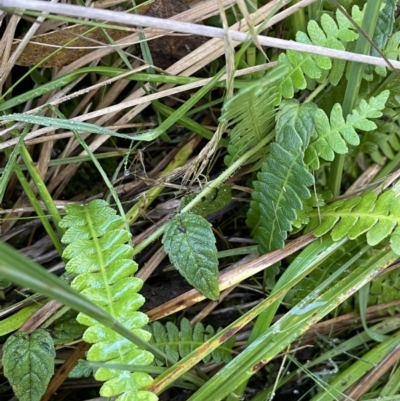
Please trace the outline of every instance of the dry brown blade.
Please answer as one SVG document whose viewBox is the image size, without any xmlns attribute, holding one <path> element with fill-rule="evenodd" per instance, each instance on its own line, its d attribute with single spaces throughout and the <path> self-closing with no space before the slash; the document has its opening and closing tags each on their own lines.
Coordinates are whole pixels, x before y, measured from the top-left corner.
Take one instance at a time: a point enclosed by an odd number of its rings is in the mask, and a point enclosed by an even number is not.
<svg viewBox="0 0 400 401">
<path fill-rule="evenodd" d="M 206 2 L 174 17 L 172 19 L 188 22 L 192 22 L 196 23 L 217 13 L 217 7 L 215 4 L 214 0 L 210 0 Z M 57 74 L 57 78 L 71 72 L 107 55 L 113 53 L 116 49 L 109 47 L 107 48 L 99 49 L 87 55 L 65 67 Z M 116 42 L 122 48 L 129 46 L 133 43 L 137 43 L 139 40 L 139 35 L 135 33 Z M 147 39 L 159 36 L 161 32 L 148 28 L 143 30 Z M 223 0 L 226 6 L 234 4 L 235 0 Z M 165 30 L 161 33 L 165 34 Z"/>
<path fill-rule="evenodd" d="M 33 37 L 15 63 L 18 65 L 31 67 L 39 63 L 40 67 L 51 68 L 62 67 L 76 60 L 93 51 L 93 47 L 97 47 L 110 46 L 100 29 L 91 30 L 91 27 L 83 25 L 75 25 L 64 28 L 55 27 L 55 30 Z M 132 29 L 106 29 L 107 32 L 115 41 L 127 36 L 131 33 Z M 18 46 L 19 40 L 16 40 L 13 46 L 14 49 Z M 67 44 L 72 41 L 71 45 L 61 48 Z M 44 61 L 45 57 L 49 59 Z M 55 51 L 57 53 L 52 55 Z"/>
<path fill-rule="evenodd" d="M 54 194 L 56 199 L 74 173 L 81 164 L 74 164 L 64 168 L 58 167 L 54 169 L 54 173 L 52 178 L 48 185 L 48 190 L 52 193 L 54 189 L 58 187 L 57 193 Z M 67 145 L 62 152 L 59 157 L 60 159 L 66 157 L 70 156 L 75 149 L 80 146 L 78 142 L 75 137 L 71 137 Z M 101 79 L 99 83 L 91 87 L 95 89 L 88 93 L 88 99 L 95 94 L 95 90 L 99 89 L 104 86 L 108 82 L 115 82 L 125 84 L 128 82 L 122 79 L 118 80 L 118 77 L 108 79 Z M 144 68 L 142 67 L 135 68 L 138 66 L 133 64 L 133 70 L 125 74 L 122 74 L 122 76 L 131 74 L 132 72 L 136 72 L 140 71 Z M 84 134 L 80 136 L 84 139 L 90 136 L 88 134 Z M 107 101 L 112 100 L 113 96 L 107 96 Z M 81 155 L 87 153 L 85 152 L 81 152 Z M 62 170 L 62 173 L 59 172 Z"/>
<path fill-rule="evenodd" d="M 5 81 L 8 77 L 11 70 L 15 64 L 17 60 L 27 45 L 30 39 L 36 32 L 39 28 L 41 23 L 46 19 L 42 16 L 37 18 L 35 23 L 33 24 L 25 35 L 23 39 L 16 48 L 14 52 L 11 56 L 7 61 L 6 65 L 0 70 L 0 86 L 1 88 Z M 55 3 L 59 0 L 51 0 L 50 3 Z M 19 16 L 18 19 L 19 21 Z"/>
<path fill-rule="evenodd" d="M 47 319 L 54 315 L 55 312 L 62 307 L 62 304 L 54 300 L 50 300 L 37 311 L 32 315 L 30 317 L 23 325 L 19 330 L 30 333 L 41 326 Z"/>
<path fill-rule="evenodd" d="M 219 280 L 219 285 L 220 291 L 224 290 L 246 279 L 276 263 L 286 257 L 303 248 L 317 239 L 310 233 L 288 243 L 285 248 L 274 251 L 260 257 L 253 261 L 232 269 L 228 268 L 221 272 Z M 193 289 L 156 308 L 150 310 L 147 314 L 151 320 L 157 320 L 170 315 L 195 304 L 206 298 L 196 290 Z"/>
<path fill-rule="evenodd" d="M 162 245 L 158 249 L 139 271 L 139 272 L 135 274 L 135 277 L 139 278 L 145 282 L 151 275 L 156 269 L 164 259 L 167 256 Z"/>
<path fill-rule="evenodd" d="M 212 39 L 195 50 L 166 70 L 169 74 L 174 75 L 190 76 L 217 58 L 224 54 L 224 43 L 219 39 Z M 262 22 L 270 13 L 274 6 L 275 7 L 279 0 L 274 0 L 256 11 L 252 16 L 253 20 L 257 23 Z M 118 120 L 118 123 L 124 123 L 130 120 L 144 109 L 149 103 L 145 103 L 137 106 Z M 248 28 L 246 21 L 242 20 L 232 26 L 231 29 L 246 32 Z M 136 95 L 136 98 L 144 96 L 144 90 L 139 90 Z M 164 85 L 158 90 L 164 90 L 171 87 L 171 85 Z M 239 43 L 234 42 L 234 46 Z"/>
<path fill-rule="evenodd" d="M 234 87 L 233 89 L 234 73 L 235 69 L 234 50 L 234 46 L 231 38 L 229 32 L 229 26 L 224 8 L 221 0 L 217 0 L 219 8 L 219 12 L 221 21 L 225 32 L 224 44 L 224 48 L 226 69 L 226 88 L 227 92 L 226 95 L 226 99 L 232 98 Z"/>
<path fill-rule="evenodd" d="M 336 336 L 341 333 L 362 325 L 360 316 L 358 312 L 353 312 L 324 321 L 321 321 L 316 324 L 311 326 L 302 337 L 302 343 L 313 343 L 318 334 L 323 335 L 329 335 Z M 400 305 L 400 299 L 389 303 L 372 306 L 367 308 L 366 315 L 366 320 L 370 322 L 377 319 L 381 320 L 385 317 L 390 316 L 387 309 Z"/>
<path fill-rule="evenodd" d="M 175 87 L 149 95 L 137 98 L 137 96 L 131 100 L 123 102 L 123 108 L 127 108 L 133 106 L 150 102 L 154 100 L 169 96 L 200 87 L 209 82 L 213 78 L 207 78 L 196 82 Z M 72 121 L 86 121 L 104 114 L 118 113 L 121 109 L 121 104 L 119 104 L 79 116 L 75 117 Z M 237 77 L 259 71 L 264 71 L 275 66 L 277 62 L 273 62 L 257 66 L 251 67 L 236 71 L 235 76 Z M 45 134 L 53 130 L 53 128 L 45 127 L 29 133 L 26 137 L 26 142 L 41 135 Z M 89 87 L 89 88 L 81 90 L 56 101 L 50 102 L 51 105 L 56 105 L 63 101 L 73 98 L 78 94 L 83 94 L 90 90 L 94 87 Z M 14 129 L 19 129 L 24 126 L 24 123 L 18 123 L 10 127 L 0 131 L 0 137 L 5 136 Z M 18 142 L 18 138 L 12 138 L 0 144 L 0 149 L 7 148 L 14 145 Z M 128 122 L 120 123 L 116 122 L 112 126 L 124 126 L 128 124 Z M 26 112 L 25 114 L 32 114 L 40 110 L 36 108 Z M 6 122 L 0 122 L 0 126 L 6 124 Z M 222 81 L 226 76 L 221 76 Z M 114 80 L 119 79 L 119 77 L 115 77 Z"/>
<path fill-rule="evenodd" d="M 166 70 L 167 72 L 175 75 L 186 68 L 182 75 L 186 76 L 190 75 L 210 62 L 210 59 L 204 57 L 204 51 L 209 52 L 209 48 L 207 45 L 212 40 L 201 46 L 184 58 Z M 280 1 L 276 0 L 257 11 L 253 17 L 256 23 L 262 21 L 265 17 L 269 15 L 273 7 Z M 148 102 L 134 108 L 132 112 L 126 113 L 123 117 L 116 121 L 116 124 L 124 124 L 126 123 L 142 111 L 148 104 Z M 103 136 L 98 136 L 91 145 L 94 149 L 100 146 L 108 139 Z M 213 60 L 223 53 L 223 47 L 218 39 L 217 49 L 219 47 L 219 52 L 212 51 L 210 55 Z M 192 68 L 186 69 L 187 66 L 191 63 L 192 55 L 197 59 L 202 60 L 201 64 L 197 63 L 198 67 L 194 69 Z M 96 122 L 97 125 L 102 125 L 111 117 L 107 114 L 99 118 Z M 134 95 L 129 97 L 129 101 L 133 97 L 134 99 L 139 98 L 145 94 L 144 90 L 140 88 Z M 244 31 L 247 29 L 247 25 L 241 21 L 233 26 Z M 127 107 L 125 102 L 121 102 L 118 108 Z M 169 87 L 171 85 L 165 85 L 161 88 Z M 194 10 L 189 10 L 187 13 L 189 13 Z M 149 85 L 146 85 L 147 89 L 149 89 Z M 179 15 L 181 16 L 186 13 L 183 13 Z"/>
<path fill-rule="evenodd" d="M 346 396 L 341 398 L 342 401 L 346 401 L 350 399 L 355 401 L 358 400 L 368 391 L 375 385 L 377 381 L 381 379 L 384 374 L 396 363 L 399 361 L 400 355 L 400 345 L 396 345 L 388 354 L 378 365 L 373 367 L 358 383 L 353 385 L 350 389 L 346 391 Z"/>
<path fill-rule="evenodd" d="M 7 65 L 9 58 L 11 50 L 12 41 L 14 36 L 17 25 L 20 19 L 18 16 L 13 15 L 10 19 L 9 23 L 7 25 L 4 33 L 0 43 L 0 54 L 2 55 L 0 67 L 0 92 L 2 92 L 2 87 L 4 83 L 8 76 L 8 71 Z"/>
<path fill-rule="evenodd" d="M 199 177 L 203 172 L 207 166 L 209 162 L 213 157 L 219 145 L 219 142 L 225 130 L 227 123 L 222 121 L 218 126 L 216 131 L 211 139 L 201 151 L 197 157 L 193 161 L 188 163 L 186 171 L 182 181 L 183 185 L 187 185 L 190 179 L 189 186 L 193 184 Z"/>
<path fill-rule="evenodd" d="M 48 188 L 51 193 L 57 185 L 59 190 L 53 195 L 57 198 L 64 187 L 68 181 L 73 175 L 79 166 L 80 165 L 71 165 L 66 167 L 62 173 L 57 175 L 54 180 L 50 183 Z M 107 137 L 103 136 L 99 136 L 91 143 L 89 147 L 94 151 L 96 149 L 108 139 Z M 110 118 L 112 118 L 112 115 L 108 115 L 103 119 L 105 123 L 105 121 L 109 121 Z M 99 121 L 94 122 L 98 125 L 103 125 L 103 121 Z M 206 12 L 210 13 L 210 8 L 208 8 Z M 84 154 L 87 152 L 83 152 L 80 154 Z M 190 14 L 190 9 L 188 13 Z M 62 156 L 65 157 L 65 155 Z"/>
</svg>

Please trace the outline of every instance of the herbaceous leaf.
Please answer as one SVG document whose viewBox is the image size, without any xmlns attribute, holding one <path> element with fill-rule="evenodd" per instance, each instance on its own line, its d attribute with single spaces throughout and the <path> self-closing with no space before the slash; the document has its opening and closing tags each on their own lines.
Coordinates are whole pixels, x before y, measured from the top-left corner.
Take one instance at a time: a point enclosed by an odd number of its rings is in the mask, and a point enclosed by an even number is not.
<svg viewBox="0 0 400 401">
<path fill-rule="evenodd" d="M 45 330 L 39 329 L 31 333 L 18 332 L 10 336 L 5 343 L 3 349 L 3 360 L 4 374 L 8 379 L 12 387 L 15 394 L 19 401 L 39 401 L 45 392 L 50 379 L 54 372 L 55 348 L 51 337 Z"/>
<path fill-rule="evenodd" d="M 86 327 L 79 324 L 76 320 L 77 312 L 70 310 L 65 313 L 50 326 L 49 330 L 52 336 L 55 345 L 69 343 L 82 337 L 84 331 Z"/>
<path fill-rule="evenodd" d="M 177 216 L 166 224 L 163 239 L 164 248 L 173 264 L 184 278 L 194 287 L 209 299 L 214 300 L 219 300 L 217 248 L 216 250 L 215 239 L 211 229 L 211 224 L 206 220 L 200 216 L 190 213 Z"/>
<path fill-rule="evenodd" d="M 291 126 L 287 125 L 283 129 L 281 135 L 282 141 L 271 145 L 269 156 L 262 166 L 262 170 L 258 175 L 258 179 L 254 184 L 250 209 L 247 215 L 247 224 L 254 229 L 254 239 L 259 243 L 259 251 L 263 254 L 284 246 L 284 241 L 287 237 L 287 232 L 292 229 L 292 223 L 297 217 L 296 210 L 302 209 L 302 200 L 310 197 L 309 187 L 314 183 L 314 178 L 308 171 L 303 161 L 302 143 L 300 138 Z"/>
<path fill-rule="evenodd" d="M 382 165 L 386 162 L 386 159 L 393 160 L 400 150 L 400 131 L 397 122 L 391 120 L 391 115 L 396 114 L 398 112 L 391 109 L 385 109 L 385 115 L 386 119 L 383 121 L 382 119 L 376 121 L 377 129 L 366 133 L 362 136 L 360 145 L 357 149 L 359 153 L 364 153 L 370 156 L 375 163 Z"/>
<path fill-rule="evenodd" d="M 345 154 L 349 151 L 347 145 L 357 146 L 360 142 L 356 129 L 364 131 L 371 131 L 378 127 L 371 119 L 382 117 L 382 111 L 389 95 L 389 91 L 384 91 L 376 97 L 371 97 L 368 102 L 362 99 L 358 107 L 344 119 L 341 105 L 337 103 L 333 107 L 329 118 L 322 109 L 318 109 L 315 113 L 314 117 L 315 129 L 316 134 L 310 145 L 306 150 L 305 155 L 305 163 L 314 169 L 319 169 L 319 158 L 329 161 L 334 160 L 335 154 Z"/>
<path fill-rule="evenodd" d="M 225 157 L 225 164 L 230 165 L 246 152 L 260 142 L 267 134 L 271 130 L 276 106 L 279 102 L 280 96 L 277 84 L 279 80 L 286 72 L 285 66 L 281 66 L 273 69 L 261 79 L 247 86 L 226 102 L 223 107 L 220 121 L 226 121 L 228 126 L 232 127 L 230 134 L 230 141 L 228 147 L 228 151 L 229 155 Z M 254 159 L 247 161 L 250 162 L 254 161 Z M 258 155 L 259 158 L 263 155 Z"/>
<path fill-rule="evenodd" d="M 346 236 L 352 240 L 363 234 L 367 233 L 367 241 L 369 245 L 374 246 L 380 243 L 386 238 L 390 236 L 390 241 L 392 249 L 395 253 L 400 254 L 400 197 L 392 189 L 384 192 L 379 196 L 375 193 L 371 193 L 345 200 L 338 201 L 312 214 L 312 219 L 310 222 L 310 228 L 315 228 L 314 233 L 315 236 L 320 236 L 330 231 L 332 239 L 336 241 L 341 239 Z"/>
<path fill-rule="evenodd" d="M 232 186 L 231 184 L 225 184 L 218 188 L 213 190 L 210 194 L 202 198 L 201 202 L 200 202 L 191 209 L 192 213 L 205 217 L 212 213 L 216 212 L 229 204 L 232 198 L 231 190 Z M 182 209 L 194 199 L 198 194 L 194 193 L 185 196 L 182 200 L 180 207 Z"/>
</svg>

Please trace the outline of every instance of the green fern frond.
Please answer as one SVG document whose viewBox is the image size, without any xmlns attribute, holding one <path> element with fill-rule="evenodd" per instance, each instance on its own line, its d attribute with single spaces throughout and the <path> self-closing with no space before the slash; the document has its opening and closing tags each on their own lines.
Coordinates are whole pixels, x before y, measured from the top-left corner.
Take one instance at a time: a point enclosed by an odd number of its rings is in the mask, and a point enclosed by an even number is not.
<svg viewBox="0 0 400 401">
<path fill-rule="evenodd" d="M 400 150 L 400 128 L 398 123 L 394 121 L 383 121 L 379 120 L 376 121 L 377 129 L 366 133 L 362 136 L 360 145 L 358 151 L 369 155 L 374 162 L 383 165 L 385 161 L 385 158 L 392 160 Z M 388 111 L 386 108 L 385 113 L 385 117 Z"/>
<path fill-rule="evenodd" d="M 138 292 L 143 284 L 141 280 L 130 276 L 137 271 L 137 264 L 132 260 L 133 250 L 131 246 L 126 244 L 130 239 L 131 234 L 125 230 L 120 228 L 123 224 L 122 218 L 104 201 L 96 200 L 83 207 L 76 205 L 66 205 L 67 214 L 59 224 L 67 230 L 61 242 L 68 244 L 63 255 L 67 260 L 66 269 L 69 273 L 77 275 L 70 285 L 98 306 L 102 308 L 126 327 L 148 342 L 152 334 L 142 329 L 148 321 L 146 314 L 136 311 L 144 304 L 144 299 Z M 159 399 L 154 394 L 141 389 L 152 382 L 151 376 L 146 373 L 122 371 L 106 368 L 107 363 L 149 365 L 153 360 L 153 355 L 147 351 L 143 350 L 123 337 L 84 314 L 80 313 L 77 318 L 78 322 L 88 327 L 83 336 L 86 342 L 93 344 L 87 354 L 87 360 L 95 362 L 105 362 L 105 366 L 96 371 L 95 378 L 100 381 L 105 381 L 99 393 L 104 397 L 120 396 L 116 400 L 123 401 L 138 399 L 152 401 Z"/>
<path fill-rule="evenodd" d="M 314 178 L 308 171 L 303 161 L 303 145 L 301 139 L 292 126 L 285 124 L 280 135 L 281 142 L 271 144 L 269 156 L 262 166 L 262 171 L 257 175 L 258 179 L 254 184 L 250 209 L 247 215 L 247 225 L 254 229 L 254 239 L 259 243 L 259 252 L 263 254 L 275 249 L 283 247 L 287 234 L 292 228 L 292 222 L 297 218 L 296 211 L 302 208 L 302 200 L 310 197 L 309 187 L 314 183 Z"/>
<path fill-rule="evenodd" d="M 382 116 L 382 111 L 389 96 L 389 91 L 384 91 L 376 97 L 371 97 L 368 102 L 362 99 L 358 107 L 344 119 L 341 105 L 337 103 L 333 107 L 329 118 L 323 110 L 319 109 L 315 112 L 314 120 L 316 133 L 315 138 L 305 152 L 305 163 L 313 169 L 319 169 L 319 157 L 330 162 L 334 159 L 335 153 L 342 154 L 346 154 L 348 150 L 347 144 L 354 146 L 359 145 L 360 141 L 356 129 L 364 131 L 372 131 L 378 127 L 371 119 L 375 119 Z"/>
<path fill-rule="evenodd" d="M 284 98 L 292 98 L 297 90 L 304 90 L 307 86 L 307 77 L 320 83 L 327 79 L 331 85 L 337 85 L 343 75 L 346 63 L 342 60 L 336 60 L 332 61 L 329 57 L 325 56 L 305 54 L 289 50 L 285 53 L 280 54 L 278 61 L 280 65 L 285 65 L 289 72 L 281 82 L 281 93 Z M 309 21 L 307 28 L 307 33 L 299 32 L 296 35 L 296 41 L 301 43 L 310 44 L 341 50 L 345 50 L 347 43 L 358 39 L 358 34 L 350 21 L 337 9 L 336 16 L 336 21 L 326 13 L 321 16 L 321 26 L 314 20 Z"/>
<path fill-rule="evenodd" d="M 193 327 L 187 318 L 182 318 L 179 329 L 173 322 L 167 322 L 165 326 L 158 322 L 154 322 L 148 326 L 148 330 L 152 333 L 152 338 L 151 342 L 158 347 L 175 363 L 186 356 L 197 348 L 210 338 L 214 336 L 216 332 L 213 327 L 209 325 L 206 327 L 198 321 Z M 232 359 L 232 348 L 235 343 L 235 337 L 231 337 L 222 345 L 216 349 L 203 360 L 206 363 L 212 359 L 215 363 L 229 363 Z M 155 360 L 158 365 L 163 365 L 164 361 Z"/>
<path fill-rule="evenodd" d="M 335 241 L 339 240 L 345 236 L 352 240 L 363 234 L 367 233 L 367 241 L 369 245 L 374 246 L 380 243 L 386 238 L 390 236 L 391 249 L 397 254 L 400 254 L 400 196 L 397 196 L 394 190 L 389 190 L 378 196 L 375 192 L 352 198 L 348 200 L 339 200 L 313 214 L 309 226 L 310 229 L 315 228 L 314 235 L 318 237 L 323 235 L 330 231 L 332 239 Z"/>
<path fill-rule="evenodd" d="M 225 164 L 229 166 L 247 151 L 260 142 L 272 128 L 274 119 L 275 109 L 280 100 L 279 91 L 277 85 L 279 80 L 286 72 L 286 68 L 282 66 L 275 68 L 271 71 L 263 78 L 249 85 L 245 88 L 241 90 L 233 97 L 224 104 L 220 121 L 226 121 L 228 126 L 233 126 L 230 135 L 230 141 L 228 147 L 228 154 L 225 158 Z M 257 158 L 265 156 L 258 153 Z M 253 162 L 254 158 L 246 162 L 248 163 Z"/>
</svg>

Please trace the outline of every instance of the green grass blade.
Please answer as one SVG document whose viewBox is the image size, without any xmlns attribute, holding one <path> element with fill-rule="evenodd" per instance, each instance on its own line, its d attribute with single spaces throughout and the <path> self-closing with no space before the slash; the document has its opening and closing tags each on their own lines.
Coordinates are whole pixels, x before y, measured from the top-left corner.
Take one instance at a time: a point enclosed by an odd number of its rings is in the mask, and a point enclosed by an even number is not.
<svg viewBox="0 0 400 401">
<path fill-rule="evenodd" d="M 32 261 L 14 249 L 8 244 L 0 242 L 0 276 L 9 280 L 17 284 L 31 289 L 89 316 L 115 331 L 140 347 L 152 353 L 161 360 L 167 360 L 167 357 L 155 347 L 140 338 L 122 325 L 106 312 L 82 296 L 68 285 L 53 275 L 47 272 L 43 267 Z"/>
</svg>

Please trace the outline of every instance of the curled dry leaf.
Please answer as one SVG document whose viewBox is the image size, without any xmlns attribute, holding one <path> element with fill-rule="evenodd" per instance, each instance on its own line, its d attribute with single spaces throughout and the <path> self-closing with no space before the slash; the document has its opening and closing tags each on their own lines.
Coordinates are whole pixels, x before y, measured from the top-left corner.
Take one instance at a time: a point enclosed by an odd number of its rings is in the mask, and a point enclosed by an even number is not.
<svg viewBox="0 0 400 401">
<path fill-rule="evenodd" d="M 154 65 L 161 68 L 165 69 L 179 60 L 198 47 L 205 43 L 208 39 L 204 37 L 196 35 L 172 34 L 174 35 L 165 35 L 162 37 L 149 41 L 149 46 Z M 157 0 L 149 7 L 145 14 L 149 16 L 168 19 L 189 9 L 189 6 L 180 0 Z"/>
<path fill-rule="evenodd" d="M 31 66 L 41 63 L 42 67 L 50 68 L 63 67 L 93 51 L 93 47 L 110 44 L 100 29 L 82 25 L 74 25 L 43 34 L 35 36 L 23 51 L 16 64 L 23 66 Z M 160 38 L 149 41 L 149 45 L 155 66 L 166 68 L 204 43 L 208 38 L 192 35 L 176 35 L 166 35 Z M 188 4 L 196 4 L 198 0 L 157 0 L 152 3 L 138 9 L 140 14 L 161 18 L 169 18 L 190 9 Z M 119 29 L 107 29 L 107 32 L 116 42 L 132 33 L 132 28 L 122 27 Z M 46 61 L 41 61 L 52 53 L 72 40 L 73 42 Z M 18 47 L 19 40 L 13 43 L 12 52 Z"/>
<path fill-rule="evenodd" d="M 92 28 L 84 25 L 74 25 L 69 27 L 39 35 L 34 37 L 31 42 L 27 45 L 18 60 L 16 64 L 23 66 L 32 66 L 41 63 L 41 66 L 48 68 L 62 67 L 84 56 L 93 50 L 89 47 L 100 46 L 101 44 L 108 45 L 106 39 L 100 29 L 96 29 L 91 32 L 84 34 Z M 130 30 L 107 29 L 108 34 L 116 41 L 130 34 Z M 74 39 L 73 43 L 42 63 L 40 62 L 60 47 L 64 45 Z M 18 45 L 19 40 L 13 44 L 13 52 Z"/>
</svg>

